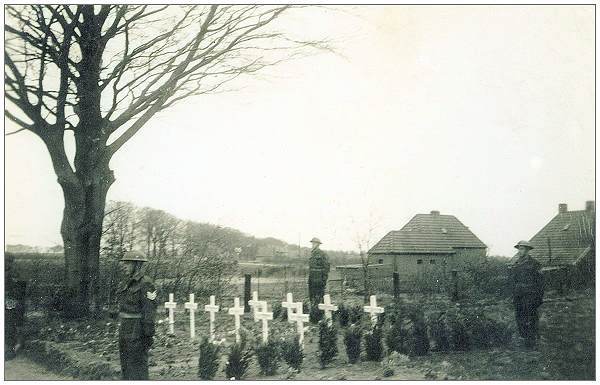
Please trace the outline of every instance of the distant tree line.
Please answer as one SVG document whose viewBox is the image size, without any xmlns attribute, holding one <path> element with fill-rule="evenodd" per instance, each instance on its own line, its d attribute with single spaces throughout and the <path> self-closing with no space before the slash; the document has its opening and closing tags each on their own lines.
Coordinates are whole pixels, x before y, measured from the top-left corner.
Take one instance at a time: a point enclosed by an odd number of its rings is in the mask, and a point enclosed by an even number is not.
<svg viewBox="0 0 600 385">
<path fill-rule="evenodd" d="M 226 291 L 237 270 L 237 263 L 240 245 L 246 236 L 240 231 L 215 225 L 182 220 L 164 211 L 147 207 L 140 208 L 128 202 L 110 201 L 107 206 L 103 229 L 100 260 L 102 280 L 106 284 L 107 292 L 101 294 L 108 295 L 107 302 L 113 302 L 115 286 L 120 277 L 119 261 L 127 250 L 137 249 L 145 252 L 149 261 L 146 267 L 146 273 L 155 280 L 162 292 L 179 292 L 186 293 L 195 292 L 199 295 L 210 293 L 222 295 Z"/>
<path fill-rule="evenodd" d="M 155 280 L 162 293 L 171 292 L 186 294 L 194 291 L 197 296 L 208 294 L 226 295 L 231 288 L 231 280 L 237 276 L 239 260 L 253 260 L 256 252 L 260 247 L 283 248 L 290 250 L 298 247 L 274 238 L 257 238 L 246 234 L 238 230 L 217 225 L 180 219 L 162 210 L 146 207 L 138 207 L 129 202 L 109 201 L 103 224 L 100 261 L 101 267 L 101 280 L 105 289 L 100 295 L 105 297 L 103 302 L 111 302 L 114 297 L 114 289 L 119 278 L 119 261 L 126 250 L 136 249 L 144 251 L 148 255 L 147 274 Z M 301 247 L 299 254 L 291 252 L 287 256 L 271 259 L 267 262 L 293 265 L 301 260 L 305 261 L 309 254 L 309 248 Z M 327 251 L 333 264 L 352 263 L 359 260 L 358 254 L 341 251 Z"/>
</svg>

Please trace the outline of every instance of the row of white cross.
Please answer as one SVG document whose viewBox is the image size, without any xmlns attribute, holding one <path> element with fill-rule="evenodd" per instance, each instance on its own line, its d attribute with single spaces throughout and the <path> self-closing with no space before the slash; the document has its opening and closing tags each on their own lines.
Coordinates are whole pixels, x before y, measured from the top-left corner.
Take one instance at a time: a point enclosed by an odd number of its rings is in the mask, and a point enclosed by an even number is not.
<svg viewBox="0 0 600 385">
<path fill-rule="evenodd" d="M 281 303 L 282 307 L 287 308 L 287 318 L 289 323 L 296 322 L 300 345 L 303 345 L 305 327 L 304 323 L 309 322 L 309 314 L 303 314 L 303 302 L 294 302 L 292 293 L 287 293 L 286 301 Z M 268 321 L 273 319 L 273 313 L 268 311 L 268 306 L 267 301 L 260 301 L 258 298 L 258 293 L 254 290 L 252 300 L 247 301 L 252 310 L 254 321 L 262 321 L 262 338 L 265 344 L 268 340 Z M 210 296 L 210 303 L 204 306 L 204 311 L 209 312 L 209 332 L 210 340 L 214 341 L 215 337 L 214 333 L 215 327 L 215 314 L 219 312 L 220 306 L 215 304 L 215 295 Z M 240 318 L 244 313 L 244 307 L 240 305 L 240 301 L 238 297 L 234 297 L 234 306 L 228 309 L 228 314 L 233 315 L 235 319 L 235 328 L 236 342 L 240 343 Z M 189 294 L 189 302 L 184 303 L 184 308 L 189 310 L 190 318 L 190 338 L 195 339 L 195 315 L 198 305 L 195 301 L 194 294 Z M 323 299 L 323 303 L 318 305 L 319 310 L 323 310 L 328 323 L 331 325 L 332 321 L 332 311 L 338 310 L 338 306 L 331 303 L 330 295 L 326 294 Z M 364 306 L 364 312 L 369 313 L 373 324 L 377 322 L 377 314 L 384 313 L 384 308 L 377 306 L 376 295 L 370 295 L 370 306 Z M 174 334 L 174 314 L 177 304 L 174 300 L 174 296 L 171 292 L 169 295 L 169 301 L 164 303 L 164 307 L 169 310 L 169 334 Z"/>
</svg>

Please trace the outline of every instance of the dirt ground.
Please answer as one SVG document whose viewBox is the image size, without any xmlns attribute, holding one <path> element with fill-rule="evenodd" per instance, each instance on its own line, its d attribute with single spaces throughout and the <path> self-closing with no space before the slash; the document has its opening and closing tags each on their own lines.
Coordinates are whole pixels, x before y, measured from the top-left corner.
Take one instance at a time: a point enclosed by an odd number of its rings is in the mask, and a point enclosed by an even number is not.
<svg viewBox="0 0 600 385">
<path fill-rule="evenodd" d="M 4 363 L 4 380 L 75 380 L 75 378 L 54 373 L 50 371 L 41 365 L 34 362 L 29 358 L 22 356 L 17 356 L 17 357 Z"/>
<path fill-rule="evenodd" d="M 548 295 L 540 310 L 540 330 L 542 338 L 536 350 L 528 351 L 522 347 L 519 338 L 515 336 L 510 344 L 492 349 L 466 352 L 437 353 L 433 352 L 423 357 L 404 357 L 394 368 L 394 375 L 385 379 L 399 380 L 404 379 L 520 380 L 549 379 L 555 380 L 578 379 L 595 379 L 595 300 L 592 290 L 563 297 Z M 31 338 L 49 341 L 73 355 L 89 354 L 107 363 L 114 372 L 118 374 L 119 366 L 117 343 L 118 324 L 113 320 L 98 320 L 91 322 L 65 322 L 31 319 Z M 162 380 L 197 380 L 198 350 L 199 341 L 189 341 L 189 323 L 187 314 L 181 311 L 176 314 L 176 335 L 168 335 L 165 313 L 161 312 L 158 321 L 155 342 L 150 352 L 150 378 Z M 286 364 L 282 363 L 278 374 L 268 377 L 261 376 L 254 359 L 246 379 L 351 380 L 364 380 L 383 379 L 383 368 L 380 362 L 362 362 L 352 365 L 348 364 L 341 329 L 338 338 L 338 356 L 327 368 L 321 369 L 318 360 L 318 333 L 315 325 L 310 325 L 305 342 L 305 358 L 301 373 L 289 374 Z M 223 369 L 225 364 L 227 347 L 234 339 L 233 328 L 233 318 L 223 309 L 217 316 L 217 339 L 227 340 L 222 347 L 221 365 L 216 379 L 225 380 Z M 504 319 L 515 319 L 509 302 L 486 299 L 480 302 L 486 311 Z M 296 330 L 296 326 L 285 321 L 277 320 L 269 322 L 271 338 L 279 338 Z M 448 303 L 448 299 L 428 297 L 418 298 L 411 298 L 427 309 L 438 309 Z M 261 338 L 261 324 L 253 321 L 249 313 L 241 322 L 250 337 Z M 196 316 L 196 332 L 199 337 L 208 333 L 208 313 L 198 312 Z M 391 300 L 382 296 L 382 305 Z M 357 297 L 353 302 L 362 300 Z"/>
</svg>

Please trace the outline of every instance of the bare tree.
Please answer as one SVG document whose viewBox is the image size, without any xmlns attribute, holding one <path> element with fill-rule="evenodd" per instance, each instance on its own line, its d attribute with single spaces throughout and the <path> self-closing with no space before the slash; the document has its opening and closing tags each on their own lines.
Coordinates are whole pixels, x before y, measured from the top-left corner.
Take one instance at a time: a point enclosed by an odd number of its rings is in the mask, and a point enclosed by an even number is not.
<svg viewBox="0 0 600 385">
<path fill-rule="evenodd" d="M 364 300 L 367 301 L 372 291 L 371 273 L 369 268 L 370 264 L 370 256 L 369 251 L 371 248 L 371 244 L 374 232 L 376 228 L 372 215 L 370 216 L 367 230 L 362 232 L 358 231 L 355 234 L 354 240 L 359 250 L 364 294 Z"/>
<path fill-rule="evenodd" d="M 86 314 L 98 290 L 99 250 L 107 192 L 115 179 L 109 163 L 113 155 L 157 113 L 188 97 L 213 92 L 240 75 L 255 72 L 293 56 L 304 47 L 317 46 L 318 42 L 297 41 L 272 29 L 272 23 L 288 10 L 290 6 L 229 6 L 71 5 L 7 5 L 6 10 L 5 37 L 5 116 L 20 128 L 13 133 L 27 130 L 37 135 L 47 148 L 64 197 L 65 204 L 61 229 L 65 252 L 66 283 L 72 297 L 70 301 L 79 314 Z M 76 147 L 72 166 L 65 150 L 64 139 L 66 131 L 73 131 Z"/>
<path fill-rule="evenodd" d="M 178 219 L 172 215 L 163 211 L 147 207 L 138 210 L 138 218 L 137 225 L 139 235 L 144 241 L 144 245 L 150 263 L 150 267 L 153 271 L 153 278 L 157 279 L 160 268 L 164 261 L 167 255 L 167 243 L 174 237 L 180 223 Z M 172 244 L 172 249 L 175 247 Z"/>
</svg>

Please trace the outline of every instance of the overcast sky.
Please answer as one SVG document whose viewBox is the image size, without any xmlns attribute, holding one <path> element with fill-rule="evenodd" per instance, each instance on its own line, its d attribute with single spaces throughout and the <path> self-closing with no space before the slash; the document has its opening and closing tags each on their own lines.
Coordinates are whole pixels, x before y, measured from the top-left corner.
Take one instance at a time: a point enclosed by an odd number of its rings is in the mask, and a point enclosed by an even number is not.
<svg viewBox="0 0 600 385">
<path fill-rule="evenodd" d="M 324 249 L 357 250 L 356 238 L 373 228 L 371 245 L 389 231 L 401 228 L 413 215 L 437 210 L 457 217 L 488 245 L 491 255 L 513 255 L 512 245 L 521 239 L 529 239 L 555 215 L 562 201 L 572 209 L 583 209 L 585 200 L 594 200 L 594 10 L 592 6 L 375 6 L 303 10 L 280 22 L 281 29 L 334 39 L 337 54 L 321 53 L 265 70 L 260 78 L 240 78 L 237 92 L 192 98 L 155 117 L 110 162 L 117 178 L 108 198 L 165 210 L 181 218 L 229 226 L 259 237 L 270 236 L 306 246 L 313 235 L 322 239 Z M 45 246 L 62 243 L 59 232 L 63 201 L 48 155 L 40 140 L 27 132 L 5 138 L 6 242 Z"/>
</svg>

